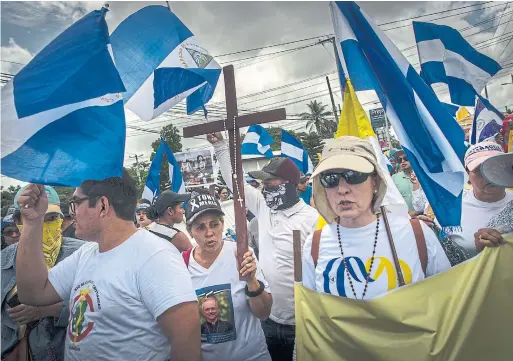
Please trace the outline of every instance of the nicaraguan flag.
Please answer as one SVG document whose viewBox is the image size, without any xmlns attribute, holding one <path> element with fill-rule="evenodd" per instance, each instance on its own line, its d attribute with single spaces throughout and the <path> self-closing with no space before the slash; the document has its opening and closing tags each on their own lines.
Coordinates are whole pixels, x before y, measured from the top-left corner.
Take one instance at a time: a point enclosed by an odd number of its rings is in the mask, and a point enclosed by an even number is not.
<svg viewBox="0 0 513 361">
<path fill-rule="evenodd" d="M 127 89 L 124 98 L 126 107 L 138 115 L 141 119 L 150 120 L 160 115 L 184 99 L 187 99 L 187 114 L 191 114 L 200 109 L 205 109 L 205 105 L 212 97 L 222 69 L 206 49 L 202 47 L 189 29 L 181 22 L 179 18 L 166 7 L 157 5 L 150 5 L 131 15 L 120 24 L 113 33 L 111 38 L 116 65 Z"/>
<path fill-rule="evenodd" d="M 244 138 L 244 140 L 241 146 L 241 155 L 263 155 L 269 159 L 273 158 L 273 153 L 270 145 L 274 143 L 274 139 L 272 137 L 265 128 L 259 125 L 253 125 L 249 127 L 249 128 Z"/>
<path fill-rule="evenodd" d="M 413 25 L 421 67 L 421 75 L 427 84 L 444 83 L 448 86 L 452 103 L 462 105 L 473 106 L 475 102 L 475 96 L 481 92 L 487 83 L 502 67 L 496 61 L 474 49 L 463 37 L 458 31 L 448 26 L 414 21 Z"/>
<path fill-rule="evenodd" d="M 282 130 L 281 149 L 281 155 L 289 158 L 296 164 L 301 172 L 305 174 L 309 174 L 313 173 L 313 164 L 306 149 L 302 146 L 301 142 L 284 130 Z"/>
<path fill-rule="evenodd" d="M 181 171 L 175 158 L 173 153 L 163 138 L 161 139 L 161 143 L 157 149 L 149 170 L 146 182 L 143 192 L 143 198 L 151 201 L 161 193 L 160 186 L 160 179 L 163 155 L 166 154 L 169 168 L 169 177 L 171 184 L 171 191 L 182 194 L 186 193 L 185 189 L 185 185 Z"/>
<path fill-rule="evenodd" d="M 474 117 L 470 137 L 470 143 L 475 144 L 493 137 L 502 130 L 503 121 L 504 117 L 500 111 L 498 110 L 485 98 L 478 96 L 476 104 Z"/>
<path fill-rule="evenodd" d="M 454 118 L 456 118 L 457 113 L 460 107 L 458 105 L 454 105 L 449 103 L 446 103 L 442 102 L 442 103 L 446 109 L 451 115 Z"/>
<path fill-rule="evenodd" d="M 2 88 L 1 119 L 1 173 L 21 181 L 60 186 L 78 186 L 85 180 L 91 179 L 98 180 L 122 175 L 126 130 L 123 105 L 121 94 L 125 89 L 112 59 L 104 8 L 90 13 L 68 28 L 35 56 L 13 79 Z"/>
<path fill-rule="evenodd" d="M 358 61 L 367 63 L 365 67 L 346 60 L 348 68 L 356 66 L 363 71 L 372 72 L 378 81 L 378 96 L 382 96 L 381 101 L 389 119 L 407 155 L 438 220 L 443 227 L 459 227 L 461 220 L 461 195 L 466 179 L 466 173 L 462 163 L 465 150 L 463 130 L 440 102 L 434 93 L 385 34 L 368 17 L 355 2 L 336 2 L 338 14 L 343 19 L 346 25 L 338 31 L 343 33 L 343 37 L 356 39 L 358 51 L 363 53 L 364 57 L 359 57 Z M 346 36 L 344 32 L 351 32 Z"/>
</svg>

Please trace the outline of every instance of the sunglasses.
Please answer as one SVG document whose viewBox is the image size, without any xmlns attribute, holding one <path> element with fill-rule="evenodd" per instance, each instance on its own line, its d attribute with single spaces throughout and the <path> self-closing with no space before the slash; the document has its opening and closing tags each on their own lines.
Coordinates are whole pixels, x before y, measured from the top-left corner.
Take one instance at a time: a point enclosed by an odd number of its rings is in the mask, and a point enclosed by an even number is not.
<svg viewBox="0 0 513 361">
<path fill-rule="evenodd" d="M 349 170 L 334 173 L 336 172 L 331 172 L 321 173 L 320 177 L 320 181 L 323 187 L 328 188 L 334 188 L 338 186 L 341 178 L 343 178 L 348 184 L 353 185 L 360 184 L 366 181 L 372 173 L 365 173 Z"/>
<path fill-rule="evenodd" d="M 400 156 L 398 157 L 397 158 L 397 163 L 401 164 L 400 163 L 408 161 L 407 157 L 405 156 Z"/>
</svg>

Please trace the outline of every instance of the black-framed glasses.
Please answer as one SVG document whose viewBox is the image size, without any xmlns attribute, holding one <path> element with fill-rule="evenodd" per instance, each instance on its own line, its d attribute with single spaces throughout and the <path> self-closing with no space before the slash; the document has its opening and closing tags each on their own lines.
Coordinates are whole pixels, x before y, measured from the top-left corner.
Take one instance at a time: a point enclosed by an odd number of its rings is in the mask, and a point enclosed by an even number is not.
<svg viewBox="0 0 513 361">
<path fill-rule="evenodd" d="M 91 199 L 96 198 L 96 196 L 90 196 L 92 197 L 87 197 L 72 199 L 69 203 L 70 212 L 73 214 L 75 214 L 76 206 L 83 202 L 83 201 Z"/>
<path fill-rule="evenodd" d="M 321 173 L 320 177 L 320 181 L 323 187 L 328 188 L 334 188 L 338 186 L 341 178 L 343 178 L 348 184 L 353 185 L 360 184 L 366 181 L 371 174 L 372 173 L 365 173 L 349 170 L 345 171 L 335 172 L 327 172 Z"/>
<path fill-rule="evenodd" d="M 398 157 L 397 158 L 397 163 L 401 164 L 400 163 L 408 161 L 407 157 L 405 156 L 400 156 Z"/>
</svg>

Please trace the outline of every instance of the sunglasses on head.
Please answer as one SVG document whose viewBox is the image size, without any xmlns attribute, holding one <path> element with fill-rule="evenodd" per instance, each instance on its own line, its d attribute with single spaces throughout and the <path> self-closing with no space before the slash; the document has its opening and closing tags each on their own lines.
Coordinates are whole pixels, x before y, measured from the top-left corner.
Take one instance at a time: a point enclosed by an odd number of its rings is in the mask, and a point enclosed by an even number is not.
<svg viewBox="0 0 513 361">
<path fill-rule="evenodd" d="M 400 156 L 398 157 L 397 158 L 397 163 L 400 163 L 408 161 L 407 157 L 405 156 Z"/>
<path fill-rule="evenodd" d="M 328 188 L 333 188 L 338 186 L 341 178 L 343 178 L 348 184 L 353 185 L 360 184 L 366 181 L 371 174 L 372 173 L 365 173 L 349 170 L 345 171 L 335 172 L 329 172 L 321 173 L 320 177 L 320 181 L 323 187 Z"/>
</svg>

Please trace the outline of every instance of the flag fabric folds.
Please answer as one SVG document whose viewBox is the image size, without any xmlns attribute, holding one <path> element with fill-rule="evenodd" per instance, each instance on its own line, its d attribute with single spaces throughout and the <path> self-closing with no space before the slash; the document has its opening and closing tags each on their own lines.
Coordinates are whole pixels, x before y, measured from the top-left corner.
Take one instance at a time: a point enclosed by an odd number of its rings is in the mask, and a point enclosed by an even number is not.
<svg viewBox="0 0 513 361">
<path fill-rule="evenodd" d="M 300 141 L 284 130 L 282 130 L 281 149 L 281 156 L 289 158 L 296 164 L 301 172 L 305 174 L 311 174 L 313 171 L 313 164 L 306 149 L 303 146 Z"/>
<path fill-rule="evenodd" d="M 161 138 L 161 143 L 157 149 L 149 170 L 146 182 L 143 192 L 143 198 L 151 201 L 161 193 L 160 186 L 160 179 L 163 155 L 165 154 L 168 162 L 169 170 L 169 177 L 171 184 L 171 191 L 182 194 L 186 194 L 185 185 L 180 168 L 173 153 L 163 138 Z"/>
<path fill-rule="evenodd" d="M 131 110 L 144 120 L 151 120 L 169 109 L 184 99 L 187 99 L 187 114 L 191 114 L 201 109 L 205 110 L 205 105 L 212 97 L 222 69 L 206 49 L 202 47 L 194 35 L 180 20 L 177 16 L 166 7 L 158 5 L 150 5 L 131 15 L 118 26 L 111 36 L 113 51 L 117 67 L 127 90 L 124 99 L 126 107 Z"/>
<path fill-rule="evenodd" d="M 474 117 L 470 137 L 470 143 L 475 144 L 490 138 L 493 138 L 497 133 L 501 132 L 503 124 L 503 114 L 498 110 L 485 98 L 478 96 L 476 104 Z"/>
<path fill-rule="evenodd" d="M 274 143 L 274 139 L 272 137 L 265 128 L 259 125 L 251 125 L 248 129 L 243 142 L 241 146 L 241 155 L 262 155 L 270 159 L 273 158 L 273 153 L 270 145 Z"/>
<path fill-rule="evenodd" d="M 448 103 L 442 103 L 446 109 L 451 115 L 453 118 L 457 118 L 457 115 L 458 111 L 460 108 L 459 106 Z"/>
<path fill-rule="evenodd" d="M 421 67 L 421 75 L 427 84 L 444 83 L 448 86 L 452 103 L 461 105 L 474 106 L 475 96 L 481 92 L 488 82 L 502 67 L 495 60 L 479 52 L 469 44 L 457 30 L 448 26 L 414 21 L 413 25 Z"/>
<path fill-rule="evenodd" d="M 2 88 L 1 131 L 1 174 L 21 181 L 60 186 L 78 186 L 86 179 L 98 180 L 122 175 L 126 129 L 121 93 L 125 91 L 122 81 L 112 59 L 109 36 L 105 15 L 108 10 L 104 8 L 90 13 L 69 27 L 42 50 L 8 83 Z"/>
<path fill-rule="evenodd" d="M 388 159 L 383 153 L 373 129 L 371 123 L 359 101 L 351 82 L 350 78 L 347 78 L 344 93 L 343 104 L 338 127 L 335 138 L 343 136 L 353 136 L 367 140 L 372 146 L 376 155 L 377 160 L 381 167 L 387 183 L 387 193 L 383 201 L 383 205 L 390 206 L 401 205 L 406 214 L 408 210 L 404 200 L 389 174 L 388 166 L 391 164 Z"/>
<path fill-rule="evenodd" d="M 296 352 L 298 361 L 322 360 L 339 361 L 365 360 L 370 361 L 453 361 L 484 360 L 509 361 L 513 352 L 511 337 L 513 333 L 513 309 L 510 302 L 513 297 L 513 274 L 510 269 L 513 259 L 513 235 L 504 236 L 507 243 L 497 248 L 487 248 L 480 255 L 445 272 L 428 278 L 418 283 L 402 287 L 376 299 L 365 301 L 318 293 L 296 283 L 295 288 L 296 334 Z"/>
<path fill-rule="evenodd" d="M 359 49 L 366 57 L 358 59 L 368 64 L 358 68 L 373 73 L 378 82 L 377 86 L 381 89 L 377 93 L 386 112 L 387 116 L 397 135 L 430 203 L 434 209 L 438 220 L 445 231 L 450 231 L 449 227 L 459 227 L 461 219 L 461 195 L 467 176 L 462 163 L 465 150 L 463 130 L 440 102 L 434 93 L 385 34 L 367 16 L 354 2 L 336 2 L 338 16 L 344 19 L 346 25 L 334 32 L 355 38 Z M 346 60 L 346 65 L 350 68 L 356 65 Z"/>
</svg>

